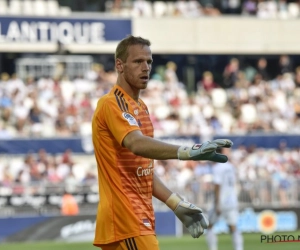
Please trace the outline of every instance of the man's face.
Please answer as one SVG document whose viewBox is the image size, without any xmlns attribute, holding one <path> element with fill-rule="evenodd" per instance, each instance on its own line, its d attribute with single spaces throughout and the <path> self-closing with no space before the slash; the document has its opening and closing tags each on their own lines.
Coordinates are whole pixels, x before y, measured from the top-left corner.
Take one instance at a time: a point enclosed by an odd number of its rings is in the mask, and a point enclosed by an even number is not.
<svg viewBox="0 0 300 250">
<path fill-rule="evenodd" d="M 126 82 L 134 89 L 145 89 L 149 80 L 153 60 L 151 51 L 148 46 L 137 45 L 133 45 L 128 48 L 128 56 L 126 62 L 122 62 L 123 66 L 121 72 L 119 71 L 123 76 Z"/>
</svg>

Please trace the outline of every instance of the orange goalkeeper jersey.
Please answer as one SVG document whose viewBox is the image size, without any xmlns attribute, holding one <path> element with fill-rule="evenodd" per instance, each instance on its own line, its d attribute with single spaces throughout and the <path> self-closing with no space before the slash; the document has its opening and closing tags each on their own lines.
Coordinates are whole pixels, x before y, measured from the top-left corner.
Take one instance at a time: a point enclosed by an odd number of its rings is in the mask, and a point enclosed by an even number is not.
<svg viewBox="0 0 300 250">
<path fill-rule="evenodd" d="M 135 155 L 126 148 L 122 146 L 122 142 L 125 136 L 130 132 L 136 130 L 140 130 L 146 136 L 153 137 L 153 127 L 149 115 L 147 107 L 141 100 L 137 103 L 120 87 L 115 85 L 113 89 L 99 100 L 94 115 L 92 122 L 93 141 L 96 160 L 98 168 L 100 200 L 98 207 L 94 245 L 106 244 L 128 238 L 143 235 L 155 234 L 155 222 L 152 201 L 153 169 L 153 160 L 141 157 Z"/>
</svg>

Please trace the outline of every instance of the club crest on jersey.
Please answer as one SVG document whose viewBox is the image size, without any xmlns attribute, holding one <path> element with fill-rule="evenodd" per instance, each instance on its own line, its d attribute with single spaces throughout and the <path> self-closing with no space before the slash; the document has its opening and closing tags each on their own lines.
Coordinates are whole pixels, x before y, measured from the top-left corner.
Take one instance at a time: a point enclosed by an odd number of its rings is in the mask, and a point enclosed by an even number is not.
<svg viewBox="0 0 300 250">
<path fill-rule="evenodd" d="M 135 115 L 138 115 L 139 114 L 139 110 L 137 109 L 135 109 L 134 112 Z"/>
<path fill-rule="evenodd" d="M 136 120 L 131 114 L 124 112 L 123 111 L 122 116 L 128 121 L 129 125 L 134 126 L 139 126 Z"/>
<path fill-rule="evenodd" d="M 150 227 L 151 225 L 150 221 L 147 219 L 142 219 L 143 223 L 146 227 Z"/>
</svg>

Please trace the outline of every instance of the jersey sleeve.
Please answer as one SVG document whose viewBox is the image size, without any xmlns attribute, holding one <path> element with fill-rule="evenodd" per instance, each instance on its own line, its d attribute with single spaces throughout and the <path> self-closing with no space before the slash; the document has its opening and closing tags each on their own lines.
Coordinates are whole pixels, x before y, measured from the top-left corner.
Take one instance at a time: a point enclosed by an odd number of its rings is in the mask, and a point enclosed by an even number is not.
<svg viewBox="0 0 300 250">
<path fill-rule="evenodd" d="M 121 109 L 116 101 L 108 100 L 103 104 L 103 108 L 102 110 L 103 114 L 102 116 L 106 125 L 117 141 L 122 146 L 122 142 L 125 136 L 130 132 L 136 130 L 140 130 L 138 123 L 132 114 L 129 113 L 129 111 L 125 111 Z"/>
</svg>

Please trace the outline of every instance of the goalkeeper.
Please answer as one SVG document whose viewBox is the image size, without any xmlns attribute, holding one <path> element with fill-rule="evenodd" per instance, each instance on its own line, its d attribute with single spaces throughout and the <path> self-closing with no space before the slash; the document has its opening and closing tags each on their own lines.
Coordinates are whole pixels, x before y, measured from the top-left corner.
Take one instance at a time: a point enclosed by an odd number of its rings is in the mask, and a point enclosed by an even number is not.
<svg viewBox="0 0 300 250">
<path fill-rule="evenodd" d="M 206 160 L 223 163 L 227 161 L 227 156 L 215 153 L 218 147 L 232 147 L 231 140 L 221 139 L 188 146 L 173 145 L 153 139 L 153 128 L 146 105 L 139 97 L 140 90 L 146 89 L 152 65 L 152 55 L 149 41 L 140 37 L 129 36 L 118 44 L 115 55 L 115 67 L 118 73 L 117 82 L 108 93 L 99 99 L 92 121 L 92 135 L 98 171 L 100 200 L 97 213 L 95 236 L 93 244 L 105 250 L 159 250 L 159 245 L 155 233 L 155 220 L 152 202 L 152 196 L 165 203 L 181 221 L 188 230 L 193 238 L 199 238 L 203 233 L 203 229 L 208 228 L 208 223 L 200 208 L 182 199 L 179 195 L 174 193 L 166 187 L 154 173 L 153 159 L 164 160 L 168 159 L 191 160 L 197 161 Z"/>
</svg>

